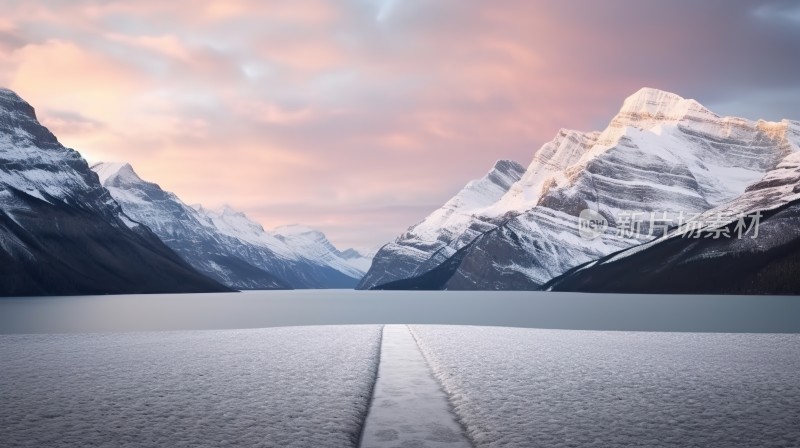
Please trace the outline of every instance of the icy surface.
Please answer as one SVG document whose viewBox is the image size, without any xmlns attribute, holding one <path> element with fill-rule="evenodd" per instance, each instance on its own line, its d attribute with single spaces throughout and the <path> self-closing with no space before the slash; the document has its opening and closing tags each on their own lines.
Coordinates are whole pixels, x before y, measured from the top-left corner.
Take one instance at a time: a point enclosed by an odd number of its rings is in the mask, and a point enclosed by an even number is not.
<svg viewBox="0 0 800 448">
<path fill-rule="evenodd" d="M 565 292 L 375 291 L 331 290 L 293 290 L 289 291 L 251 291 L 240 293 L 189 294 L 165 294 L 16 298 L 0 298 L 0 334 L 117 332 L 148 331 L 209 330 L 314 325 L 415 324 L 464 325 L 593 330 L 790 333 L 800 333 L 800 300 L 790 296 L 744 296 L 612 294 L 589 294 Z"/>
<path fill-rule="evenodd" d="M 270 447 L 355 447 L 375 376 L 380 326 L 349 326 L 194 332 L 0 336 L 0 444 L 4 447 L 30 446 L 197 447 L 247 446 Z"/>
<path fill-rule="evenodd" d="M 679 447 L 741 447 L 800 446 L 800 335 L 597 332 L 474 327 L 412 326 L 412 330 L 435 373 L 442 383 L 472 440 L 480 447 L 579 447 L 642 446 Z"/>
<path fill-rule="evenodd" d="M 470 448 L 470 444 L 451 409 L 448 399 L 430 370 L 407 326 L 403 325 L 386 325 L 383 332 L 380 365 L 373 395 L 373 400 L 365 423 L 361 444 L 361 448 L 426 447 Z"/>
</svg>

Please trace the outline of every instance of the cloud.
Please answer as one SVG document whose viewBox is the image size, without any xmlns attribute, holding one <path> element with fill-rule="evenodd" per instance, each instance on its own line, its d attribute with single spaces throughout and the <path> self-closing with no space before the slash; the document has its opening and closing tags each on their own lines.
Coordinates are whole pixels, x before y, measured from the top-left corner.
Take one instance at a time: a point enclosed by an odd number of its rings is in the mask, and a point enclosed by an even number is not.
<svg viewBox="0 0 800 448">
<path fill-rule="evenodd" d="M 509 158 L 528 164 L 537 148 L 553 137 L 559 128 L 595 129 L 606 124 L 626 96 L 645 85 L 671 90 L 715 107 L 716 112 L 777 119 L 784 115 L 800 120 L 800 105 L 780 98 L 795 98 L 800 88 L 800 31 L 793 2 L 727 0 L 652 2 L 607 1 L 597 5 L 579 1 L 512 0 L 499 4 L 477 0 L 317 0 L 279 1 L 233 0 L 228 2 L 56 0 L 9 2 L 0 21 L 0 81 L 30 101 L 62 140 L 92 159 L 129 160 L 143 176 L 191 201 L 214 207 L 227 202 L 257 217 L 267 226 L 298 222 L 323 229 L 340 245 L 372 246 L 420 220 L 471 179 L 483 175 L 497 159 Z"/>
<path fill-rule="evenodd" d="M 779 2 L 771 2 L 761 5 L 754 10 L 754 14 L 758 17 L 768 21 L 790 23 L 788 24 L 800 25 L 800 7 L 794 2 L 782 1 L 784 2 L 777 1 Z"/>
<path fill-rule="evenodd" d="M 75 111 L 47 109 L 42 113 L 38 113 L 38 119 L 56 135 L 68 137 L 85 134 L 93 134 L 104 130 L 105 124 L 101 122 L 83 115 Z"/>
<path fill-rule="evenodd" d="M 396 0 L 379 0 L 379 6 L 378 13 L 376 17 L 376 21 L 381 22 L 386 21 L 394 9 L 396 4 Z"/>
</svg>

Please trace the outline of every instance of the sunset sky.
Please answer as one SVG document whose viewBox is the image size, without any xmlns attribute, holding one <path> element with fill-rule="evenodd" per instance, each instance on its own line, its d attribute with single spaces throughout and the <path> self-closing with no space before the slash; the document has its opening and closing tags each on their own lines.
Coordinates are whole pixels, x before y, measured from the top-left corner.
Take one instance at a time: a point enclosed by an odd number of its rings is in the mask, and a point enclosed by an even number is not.
<svg viewBox="0 0 800 448">
<path fill-rule="evenodd" d="M 75 0 L 43 1 L 0 1 L 0 86 L 11 88 L 36 107 L 40 119 L 66 145 L 78 150 L 90 161 L 128 161 L 145 177 L 189 202 L 215 207 L 228 203 L 269 227 L 297 222 L 323 230 L 340 248 L 374 246 L 387 242 L 437 208 L 470 179 L 482 176 L 497 159 L 513 159 L 527 166 L 536 150 L 562 127 L 586 130 L 603 128 L 628 95 L 647 85 L 696 99 L 719 114 L 769 119 L 800 118 L 800 2 L 792 1 L 672 0 L 668 1 L 402 0 L 269 0 L 204 2 L 183 0 L 101 1 Z"/>
</svg>

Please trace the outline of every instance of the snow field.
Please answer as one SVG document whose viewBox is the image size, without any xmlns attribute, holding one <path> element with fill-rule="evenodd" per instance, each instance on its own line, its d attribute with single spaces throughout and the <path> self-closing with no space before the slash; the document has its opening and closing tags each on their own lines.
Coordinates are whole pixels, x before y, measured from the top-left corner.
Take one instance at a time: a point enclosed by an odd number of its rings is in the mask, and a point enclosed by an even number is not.
<svg viewBox="0 0 800 448">
<path fill-rule="evenodd" d="M 155 446 L 358 447 L 363 425 L 362 447 L 460 447 L 604 447 L 627 446 L 691 447 L 800 447 L 800 334 L 750 334 L 607 332 L 462 326 L 387 325 L 381 342 L 381 326 L 330 326 L 172 332 L 85 334 L 0 335 L 0 447 L 82 446 L 123 447 Z"/>
<path fill-rule="evenodd" d="M 615 447 L 620 446 L 699 447 L 761 447 L 800 446 L 800 335 L 606 332 L 550 330 L 455 326 L 414 326 L 410 327 L 429 363 L 448 395 L 470 438 L 479 447 Z"/>
<path fill-rule="evenodd" d="M 225 447 L 356 447 L 375 377 L 381 326 L 325 326 L 214 331 L 55 335 L 0 335 L 0 445 L 7 448 L 24 446 L 43 447 L 88 446 L 111 447 Z"/>
</svg>

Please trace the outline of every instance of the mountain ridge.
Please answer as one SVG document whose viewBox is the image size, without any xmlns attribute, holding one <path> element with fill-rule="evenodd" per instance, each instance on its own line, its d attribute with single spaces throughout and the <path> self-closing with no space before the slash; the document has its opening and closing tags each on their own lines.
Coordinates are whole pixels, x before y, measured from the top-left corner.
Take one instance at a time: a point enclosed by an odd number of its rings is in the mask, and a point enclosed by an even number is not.
<svg viewBox="0 0 800 448">
<path fill-rule="evenodd" d="M 386 281 L 386 272 L 392 272 L 390 279 L 398 280 L 401 275 L 414 276 L 434 267 L 440 262 L 452 255 L 462 246 L 470 243 L 472 238 L 495 225 L 488 219 L 476 223 L 473 218 L 475 213 L 496 201 L 514 182 L 518 181 L 525 169 L 515 161 L 499 160 L 483 177 L 470 181 L 452 198 L 441 208 L 410 228 L 395 241 L 382 246 L 374 258 L 370 269 L 360 281 L 358 288 L 367 289 Z M 437 233 L 443 228 L 447 228 L 448 236 L 460 238 L 452 248 L 442 241 Z M 390 267 L 382 265 L 389 259 L 398 257 L 406 258 L 406 262 L 399 264 L 395 263 Z M 370 276 L 377 270 L 383 277 L 379 279 Z M 415 244 L 402 244 L 404 240 L 412 240 Z M 396 256 L 386 256 L 393 252 Z"/>
<path fill-rule="evenodd" d="M 223 283 L 239 289 L 340 288 L 354 286 L 364 273 L 341 258 L 338 251 L 321 232 L 310 229 L 314 233 L 311 239 L 305 233 L 289 237 L 265 230 L 262 225 L 251 219 L 244 213 L 226 205 L 216 210 L 206 208 L 199 204 L 188 206 L 173 193 L 165 191 L 157 184 L 143 180 L 128 163 L 97 163 L 92 167 L 104 181 L 105 186 L 122 206 L 135 220 L 152 228 L 164 241 L 198 269 Z"/>
<path fill-rule="evenodd" d="M 469 236 L 469 244 L 461 244 L 464 234 L 445 228 L 431 234 L 427 241 L 437 241 L 433 245 L 417 242 L 404 234 L 376 255 L 373 266 L 359 286 L 366 289 L 405 279 L 407 284 L 445 261 L 438 258 L 433 265 L 420 261 L 435 259 L 434 252 L 444 250 L 450 256 L 468 246 L 451 278 L 442 282 L 441 289 L 536 289 L 549 280 L 582 263 L 646 242 L 654 236 L 645 234 L 655 225 L 643 225 L 644 234 L 616 235 L 625 222 L 621 215 L 630 212 L 646 215 L 663 212 L 673 219 L 680 213 L 701 213 L 742 195 L 748 186 L 756 182 L 791 153 L 798 151 L 800 128 L 795 121 L 766 122 L 718 116 L 696 101 L 655 89 L 643 88 L 626 99 L 618 112 L 603 131 L 583 132 L 562 129 L 553 140 L 542 146 L 525 172 L 494 204 L 483 209 L 483 214 L 472 217 L 465 227 L 478 226 L 483 231 Z M 598 238 L 590 241 L 579 238 L 579 213 L 591 209 L 607 220 L 609 228 Z M 508 217 L 495 231 L 487 232 L 499 218 Z"/>
<path fill-rule="evenodd" d="M 8 296 L 192 292 L 222 292 L 230 289 L 196 271 L 163 243 L 147 227 L 136 225 L 122 210 L 77 151 L 64 147 L 50 131 L 38 122 L 34 108 L 11 90 L 0 88 L 0 261 L 3 265 L 3 280 L 0 284 L 0 295 Z"/>
</svg>

